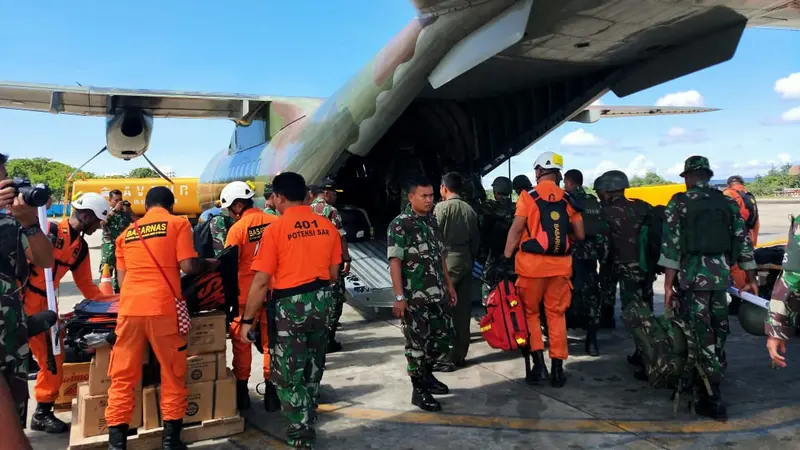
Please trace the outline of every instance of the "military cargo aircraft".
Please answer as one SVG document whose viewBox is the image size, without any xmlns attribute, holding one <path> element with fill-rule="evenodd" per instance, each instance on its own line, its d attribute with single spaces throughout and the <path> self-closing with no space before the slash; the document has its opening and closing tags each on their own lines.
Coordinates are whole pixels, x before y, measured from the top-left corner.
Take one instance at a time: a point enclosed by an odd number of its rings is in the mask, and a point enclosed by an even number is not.
<svg viewBox="0 0 800 450">
<path fill-rule="evenodd" d="M 352 298 L 371 306 L 391 305 L 392 299 L 384 249 L 379 234 L 400 209 L 401 183 L 409 173 L 423 172 L 432 180 L 453 169 L 479 178 L 539 140 L 566 121 L 589 123 L 605 118 L 706 112 L 713 109 L 689 107 L 633 107 L 592 105 L 610 90 L 621 98 L 732 58 L 746 26 L 800 28 L 800 5 L 797 1 L 737 0 L 412 0 L 418 14 L 364 67 L 330 98 L 299 98 L 0 83 L 0 107 L 5 108 L 106 117 L 106 146 L 101 150 L 126 161 L 146 154 L 155 117 L 228 118 L 236 123 L 229 145 L 211 160 L 200 177 L 198 195 L 204 207 L 210 207 L 226 182 L 253 179 L 262 184 L 281 172 L 294 170 L 312 182 L 331 175 L 342 187 L 343 214 L 357 230 L 349 236 L 354 262 L 347 289 Z"/>
</svg>

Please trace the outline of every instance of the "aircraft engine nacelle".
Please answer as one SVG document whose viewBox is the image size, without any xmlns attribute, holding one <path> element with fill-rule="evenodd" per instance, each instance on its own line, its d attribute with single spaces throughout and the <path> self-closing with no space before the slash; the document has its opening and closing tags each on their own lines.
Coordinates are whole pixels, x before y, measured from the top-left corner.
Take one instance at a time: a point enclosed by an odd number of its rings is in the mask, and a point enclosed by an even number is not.
<svg viewBox="0 0 800 450">
<path fill-rule="evenodd" d="M 107 151 L 114 157 L 127 160 L 141 156 L 147 151 L 149 145 L 153 123 L 152 115 L 137 109 L 122 109 L 122 111 L 107 119 L 106 128 L 106 133 Z"/>
</svg>

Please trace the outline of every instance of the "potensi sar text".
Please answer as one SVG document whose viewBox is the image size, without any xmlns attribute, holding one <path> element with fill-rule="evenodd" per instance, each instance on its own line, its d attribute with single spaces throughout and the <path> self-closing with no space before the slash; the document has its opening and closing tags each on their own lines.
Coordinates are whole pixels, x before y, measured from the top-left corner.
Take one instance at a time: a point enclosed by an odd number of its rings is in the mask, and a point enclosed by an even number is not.
<svg viewBox="0 0 800 450">
<path fill-rule="evenodd" d="M 325 229 L 320 229 L 319 230 L 317 221 L 297 221 L 294 226 L 297 231 L 287 234 L 287 240 L 312 237 L 317 236 L 325 236 L 330 234 L 329 230 Z"/>
</svg>

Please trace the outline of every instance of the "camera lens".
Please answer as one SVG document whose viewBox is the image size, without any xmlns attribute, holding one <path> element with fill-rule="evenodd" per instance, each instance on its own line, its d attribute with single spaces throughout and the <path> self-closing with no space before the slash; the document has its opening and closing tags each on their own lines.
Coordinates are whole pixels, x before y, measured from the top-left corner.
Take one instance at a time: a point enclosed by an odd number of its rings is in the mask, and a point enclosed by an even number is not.
<svg viewBox="0 0 800 450">
<path fill-rule="evenodd" d="M 29 185 L 18 187 L 18 191 L 22 196 L 26 204 L 33 207 L 40 207 L 46 205 L 47 202 L 50 196 L 50 189 L 45 185 L 40 184 L 35 186 Z"/>
</svg>

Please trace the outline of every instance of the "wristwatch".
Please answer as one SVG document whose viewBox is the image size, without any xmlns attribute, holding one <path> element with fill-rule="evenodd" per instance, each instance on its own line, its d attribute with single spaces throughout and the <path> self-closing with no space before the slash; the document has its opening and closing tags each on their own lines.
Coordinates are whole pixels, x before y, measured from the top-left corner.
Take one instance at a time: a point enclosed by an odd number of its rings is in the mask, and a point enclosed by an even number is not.
<svg viewBox="0 0 800 450">
<path fill-rule="evenodd" d="M 27 227 L 21 226 L 21 230 L 23 234 L 29 237 L 35 235 L 36 233 L 41 231 L 41 229 L 38 224 L 39 223 L 36 223 L 29 227 Z"/>
<path fill-rule="evenodd" d="M 397 302 L 401 302 L 405 300 L 405 298 L 403 294 L 400 294 L 395 296 L 395 301 Z"/>
</svg>

